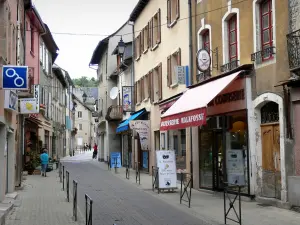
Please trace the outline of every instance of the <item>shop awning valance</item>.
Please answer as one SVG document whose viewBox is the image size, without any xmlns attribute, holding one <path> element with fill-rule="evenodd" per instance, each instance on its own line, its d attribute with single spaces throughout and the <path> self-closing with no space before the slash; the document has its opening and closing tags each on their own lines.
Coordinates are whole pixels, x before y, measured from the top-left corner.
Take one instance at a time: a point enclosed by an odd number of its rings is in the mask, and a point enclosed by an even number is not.
<svg viewBox="0 0 300 225">
<path fill-rule="evenodd" d="M 122 131 L 127 131 L 129 128 L 129 123 L 131 120 L 135 120 L 136 119 L 142 115 L 146 112 L 146 109 L 141 109 L 143 110 L 140 110 L 134 113 L 127 119 L 121 122 L 118 126 L 116 130 L 117 133 L 124 132 Z"/>
<path fill-rule="evenodd" d="M 209 103 L 221 92 L 233 81 L 236 79 L 239 74 L 244 71 L 240 71 L 229 75 L 212 81 L 196 87 L 189 89 L 161 116 L 161 124 L 160 129 L 161 131 L 179 129 L 184 129 L 188 127 L 201 126 L 206 124 L 206 108 Z"/>
</svg>

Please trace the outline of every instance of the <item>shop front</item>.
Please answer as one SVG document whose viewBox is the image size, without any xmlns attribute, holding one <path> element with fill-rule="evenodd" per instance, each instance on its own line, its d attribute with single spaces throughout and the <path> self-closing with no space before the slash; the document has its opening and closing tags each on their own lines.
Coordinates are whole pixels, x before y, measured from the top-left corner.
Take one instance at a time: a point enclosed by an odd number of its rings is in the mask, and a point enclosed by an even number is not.
<svg viewBox="0 0 300 225">
<path fill-rule="evenodd" d="M 162 115 L 161 122 L 161 130 L 177 130 L 192 127 L 192 148 L 185 151 L 192 151 L 192 166 L 193 178 L 194 188 L 207 189 L 221 192 L 226 184 L 234 184 L 242 186 L 242 193 L 250 196 L 249 161 L 248 132 L 248 109 L 247 99 L 251 99 L 251 79 L 246 71 L 239 71 L 234 73 L 221 75 L 210 79 L 187 91 Z"/>
<path fill-rule="evenodd" d="M 160 148 L 157 148 L 157 150 L 161 149 L 162 150 L 166 150 L 170 149 L 175 151 L 176 161 L 177 176 L 177 180 L 181 179 L 180 173 L 185 172 L 187 168 L 186 161 L 186 140 L 187 136 L 186 133 L 186 129 L 174 129 L 176 130 L 161 131 L 161 144 Z M 179 98 L 182 94 L 179 94 L 169 99 L 167 99 L 160 103 L 159 108 L 161 115 L 163 115 Z"/>
<path fill-rule="evenodd" d="M 144 142 L 147 140 L 144 138 L 140 138 L 140 134 L 132 126 L 132 121 L 148 121 L 148 113 L 145 108 L 141 109 L 141 110 L 131 113 L 130 117 L 120 123 L 116 129 L 116 133 L 122 135 L 122 139 L 121 162 L 121 166 L 125 166 L 129 165 L 130 167 L 135 168 L 135 164 L 139 165 L 139 169 L 148 172 L 149 170 L 149 153 L 148 155 L 149 150 L 144 148 L 144 144 L 143 146 L 140 141 Z"/>
</svg>

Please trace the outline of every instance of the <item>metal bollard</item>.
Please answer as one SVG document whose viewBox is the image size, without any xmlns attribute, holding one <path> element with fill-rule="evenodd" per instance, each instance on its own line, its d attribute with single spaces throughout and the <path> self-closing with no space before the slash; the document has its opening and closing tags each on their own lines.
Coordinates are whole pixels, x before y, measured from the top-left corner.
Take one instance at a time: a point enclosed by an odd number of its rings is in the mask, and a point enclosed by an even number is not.
<svg viewBox="0 0 300 225">
<path fill-rule="evenodd" d="M 75 180 L 73 180 L 73 215 L 74 221 L 77 221 L 77 186 L 78 182 Z"/>
<path fill-rule="evenodd" d="M 67 195 L 67 202 L 69 202 L 69 171 L 66 171 L 66 181 Z"/>
<path fill-rule="evenodd" d="M 62 190 L 64 190 L 64 183 L 65 175 L 64 171 L 64 167 L 63 165 L 62 178 L 63 176 L 62 182 L 62 186 L 63 184 Z"/>
</svg>

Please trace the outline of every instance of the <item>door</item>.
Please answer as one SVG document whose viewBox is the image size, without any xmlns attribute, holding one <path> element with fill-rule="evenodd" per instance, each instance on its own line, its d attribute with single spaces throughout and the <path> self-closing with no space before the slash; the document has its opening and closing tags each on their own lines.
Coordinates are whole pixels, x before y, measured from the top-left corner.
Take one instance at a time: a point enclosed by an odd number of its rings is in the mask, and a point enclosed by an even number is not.
<svg viewBox="0 0 300 225">
<path fill-rule="evenodd" d="M 143 167 L 144 169 L 148 169 L 148 151 L 143 151 Z"/>
<path fill-rule="evenodd" d="M 271 198 L 275 198 L 280 199 L 281 197 L 281 177 L 280 154 L 280 131 L 279 124 L 265 124 L 261 126 L 262 150 L 262 196 Z"/>
<path fill-rule="evenodd" d="M 200 131 L 200 150 L 199 154 L 200 160 L 200 188 L 206 188 L 216 190 L 223 190 L 223 146 L 222 131 L 215 130 L 217 131 Z"/>
</svg>

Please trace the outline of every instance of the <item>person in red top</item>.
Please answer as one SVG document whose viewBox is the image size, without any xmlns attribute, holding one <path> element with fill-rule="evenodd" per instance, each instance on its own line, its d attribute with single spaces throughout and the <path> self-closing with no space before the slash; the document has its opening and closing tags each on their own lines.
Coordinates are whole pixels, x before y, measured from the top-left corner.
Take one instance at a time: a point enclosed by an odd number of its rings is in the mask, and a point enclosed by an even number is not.
<svg viewBox="0 0 300 225">
<path fill-rule="evenodd" d="M 97 144 L 95 143 L 93 147 L 94 150 L 93 155 L 93 159 L 95 159 L 97 155 Z"/>
</svg>

